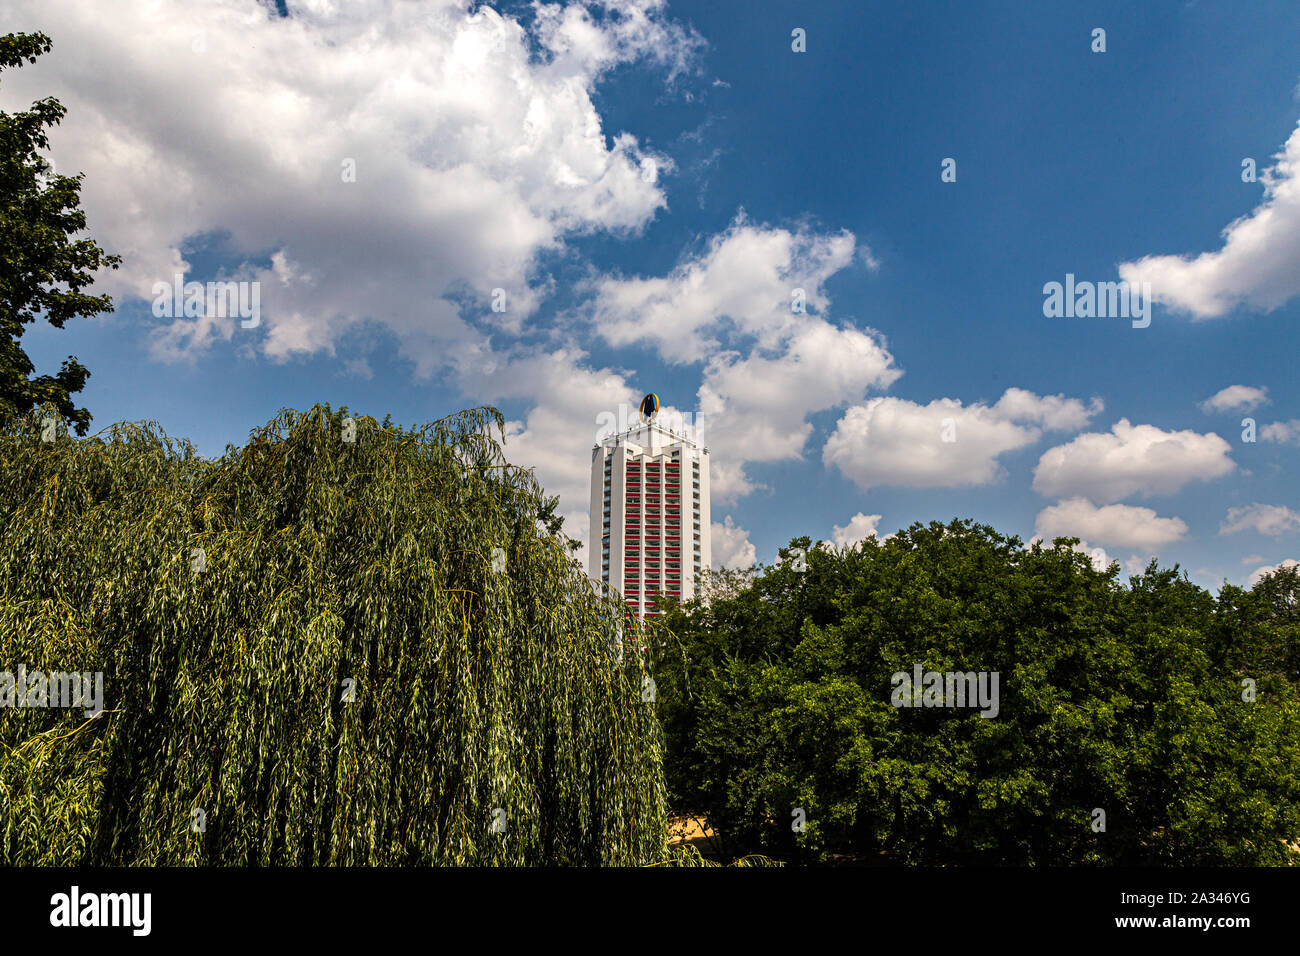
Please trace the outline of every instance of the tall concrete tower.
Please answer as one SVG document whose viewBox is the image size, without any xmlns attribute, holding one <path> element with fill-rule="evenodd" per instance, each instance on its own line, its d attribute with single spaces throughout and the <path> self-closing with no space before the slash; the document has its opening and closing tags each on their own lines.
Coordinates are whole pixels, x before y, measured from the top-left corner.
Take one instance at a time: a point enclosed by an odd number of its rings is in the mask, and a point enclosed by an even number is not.
<svg viewBox="0 0 1300 956">
<path fill-rule="evenodd" d="M 685 428 L 670 429 L 654 421 L 658 410 L 658 396 L 648 395 L 642 404 L 642 421 L 599 441 L 592 450 L 589 575 L 619 591 L 637 616 L 655 616 L 655 596 L 661 593 L 687 601 L 697 593 L 702 574 L 711 564 L 709 474 L 709 454 Z M 654 407 L 646 414 L 651 398 Z"/>
</svg>

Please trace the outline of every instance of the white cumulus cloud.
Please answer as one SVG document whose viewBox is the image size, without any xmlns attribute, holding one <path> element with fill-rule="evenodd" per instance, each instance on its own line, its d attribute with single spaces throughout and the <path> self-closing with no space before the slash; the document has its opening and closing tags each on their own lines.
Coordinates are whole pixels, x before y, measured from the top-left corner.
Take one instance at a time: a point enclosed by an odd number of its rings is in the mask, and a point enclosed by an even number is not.
<svg viewBox="0 0 1300 956">
<path fill-rule="evenodd" d="M 1048 541 L 1056 537 L 1076 537 L 1126 549 L 1154 549 L 1183 537 L 1188 529 L 1187 523 L 1176 517 L 1164 518 L 1149 508 L 1115 504 L 1099 507 L 1082 498 L 1073 498 L 1045 508 L 1037 516 L 1035 531 Z"/>
<path fill-rule="evenodd" d="M 712 564 L 716 568 L 747 569 L 756 563 L 756 549 L 749 539 L 749 531 L 735 525 L 731 516 L 727 514 L 724 523 L 711 523 Z"/>
<path fill-rule="evenodd" d="M 1231 449 L 1229 443 L 1214 433 L 1202 434 L 1192 431 L 1166 431 L 1151 425 L 1134 425 L 1122 418 L 1109 433 L 1085 433 L 1065 444 L 1048 449 L 1041 457 L 1034 473 L 1033 489 L 1044 496 L 1062 498 L 1083 497 L 1095 502 L 1110 503 L 1136 494 L 1147 495 L 1173 494 L 1192 481 L 1215 479 L 1230 473 L 1237 467 L 1228 456 Z"/>
<path fill-rule="evenodd" d="M 1261 534 L 1272 536 L 1279 536 L 1300 531 L 1300 514 L 1283 505 L 1268 505 L 1256 503 L 1247 506 L 1230 508 L 1219 530 L 1220 534 L 1232 534 L 1247 530 L 1253 530 Z"/>
<path fill-rule="evenodd" d="M 1131 575 L 1135 576 L 1142 575 L 1145 571 L 1151 560 L 1156 555 L 1152 555 L 1145 558 L 1135 554 L 1130 556 L 1124 563 L 1126 571 Z"/>
<path fill-rule="evenodd" d="M 993 407 L 995 413 L 1011 421 L 1034 423 L 1052 431 L 1070 431 L 1085 427 L 1095 415 L 1104 410 L 1104 402 L 1099 398 L 1094 396 L 1086 406 L 1079 400 L 1059 395 L 1039 396 L 1025 389 L 1013 387 L 1008 389 Z"/>
<path fill-rule="evenodd" d="M 1199 408 L 1206 413 L 1238 411 L 1250 411 L 1268 401 L 1266 388 L 1241 385 L 1230 385 L 1199 404 Z"/>
<path fill-rule="evenodd" d="M 1264 577 L 1282 568 L 1293 567 L 1300 565 L 1300 561 L 1287 558 L 1274 565 L 1264 565 L 1257 568 L 1251 573 L 1248 579 L 1248 587 L 1253 588 Z"/>
<path fill-rule="evenodd" d="M 1295 444 L 1300 445 L 1300 418 L 1287 421 L 1271 423 L 1260 427 L 1259 436 L 1266 441 L 1281 444 Z"/>
<path fill-rule="evenodd" d="M 707 427 L 706 440 L 714 459 L 734 464 L 731 471 L 720 471 L 712 486 L 715 499 L 724 502 L 736 498 L 754 488 L 742 469 L 745 462 L 799 459 L 813 427 L 807 421 L 808 414 L 861 398 L 869 388 L 885 388 L 903 374 L 893 366 L 893 359 L 880 336 L 850 328 L 837 328 L 820 319 L 811 319 L 793 333 L 781 351 L 769 356 L 754 350 L 745 355 L 732 351 L 717 355 L 706 365 L 699 393 L 699 408 Z"/>
<path fill-rule="evenodd" d="M 1154 255 L 1120 265 L 1120 276 L 1129 283 L 1150 282 L 1154 300 L 1203 320 L 1222 316 L 1240 305 L 1267 312 L 1277 308 L 1300 293 L 1300 157 L 1300 125 L 1291 134 L 1272 166 L 1259 172 L 1264 188 L 1263 200 L 1253 211 L 1229 224 L 1222 232 L 1224 242 L 1221 249 L 1193 255 Z"/>
<path fill-rule="evenodd" d="M 872 262 L 850 232 L 822 233 L 750 222 L 742 212 L 724 232 L 711 238 L 697 255 L 689 255 L 666 275 L 645 277 L 604 276 L 590 282 L 592 301 L 578 313 L 590 321 L 593 332 L 615 347 L 648 344 L 669 364 L 703 365 L 697 410 L 713 462 L 712 493 L 716 503 L 732 502 L 758 488 L 744 470 L 747 463 L 801 459 L 811 429 L 810 414 L 861 400 L 869 390 L 889 388 L 902 374 L 879 332 L 831 322 L 824 284 L 831 276 L 858 261 Z M 792 309 L 797 289 L 802 308 Z"/>
<path fill-rule="evenodd" d="M 753 224 L 741 213 L 724 234 L 715 235 L 701 255 L 689 257 L 668 275 L 642 278 L 604 277 L 595 282 L 592 315 L 599 334 L 615 347 L 649 342 L 665 360 L 677 363 L 702 362 L 723 346 L 723 339 L 735 334 L 755 337 L 760 348 L 769 349 L 779 345 L 811 315 L 821 315 L 830 305 L 823 287 L 828 278 L 853 263 L 856 243 L 852 233 L 821 234 Z M 796 289 L 803 290 L 804 312 L 791 308 Z"/>
<path fill-rule="evenodd" d="M 993 406 L 977 403 L 965 407 L 959 399 L 941 398 L 924 405 L 893 397 L 878 397 L 848 408 L 822 450 L 824 463 L 834 466 L 863 489 L 884 485 L 915 487 L 952 487 L 982 485 L 998 480 L 1002 471 L 997 459 L 1001 454 L 1030 445 L 1041 437 L 1044 429 L 1079 428 L 1103 407 L 1097 398 L 1088 404 L 1061 396 L 1041 396 L 1013 387 Z"/>
<path fill-rule="evenodd" d="M 123 298 L 152 298 L 151 285 L 186 270 L 186 242 L 215 236 L 221 255 L 246 278 L 261 281 L 262 328 L 232 330 L 274 358 L 333 352 L 347 330 L 366 320 L 387 326 L 420 375 L 432 375 L 459 349 L 475 347 L 493 328 L 514 329 L 535 309 L 547 278 L 538 274 L 539 255 L 562 248 L 568 234 L 637 231 L 667 202 L 655 177 L 641 175 L 647 161 L 669 169 L 672 160 L 643 147 L 633 132 L 605 127 L 592 99 L 599 79 L 621 65 L 641 60 L 665 78 L 681 72 L 698 52 L 700 38 L 665 18 L 663 0 L 597 0 L 538 6 L 532 27 L 469 0 L 407 2 L 288 0 L 288 19 L 251 0 L 116 1 L 109 17 L 97 0 L 14 0 L 6 5 L 6 22 L 52 35 L 55 48 L 34 65 L 6 72 L 0 105 L 10 110 L 47 95 L 58 96 L 73 119 L 52 132 L 52 153 L 60 172 L 84 171 L 83 204 L 94 234 L 106 249 L 124 255 L 122 270 L 104 275 L 103 288 Z M 227 329 L 179 318 L 154 343 L 154 356 L 169 360 L 231 338 Z M 496 314 L 487 306 L 495 288 L 507 293 L 508 311 Z M 481 317 L 467 324 L 458 308 L 467 301 Z"/>
<path fill-rule="evenodd" d="M 846 526 L 833 526 L 832 537 L 835 544 L 840 547 L 856 544 L 868 538 L 877 538 L 877 526 L 883 515 L 878 514 L 868 515 L 859 511 L 851 518 Z"/>
</svg>

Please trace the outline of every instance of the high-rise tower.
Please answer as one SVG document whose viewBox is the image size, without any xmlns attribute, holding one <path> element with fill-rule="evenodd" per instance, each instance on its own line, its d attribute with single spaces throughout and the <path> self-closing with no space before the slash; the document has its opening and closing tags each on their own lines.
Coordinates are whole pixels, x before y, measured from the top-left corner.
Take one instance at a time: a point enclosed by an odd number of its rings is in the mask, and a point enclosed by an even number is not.
<svg viewBox="0 0 1300 956">
<path fill-rule="evenodd" d="M 638 616 L 655 616 L 655 596 L 662 593 L 687 601 L 697 593 L 702 572 L 711 566 L 708 450 L 687 434 L 685 426 L 680 432 L 657 424 L 652 411 L 648 420 L 603 439 L 592 448 L 589 576 L 618 590 Z"/>
</svg>

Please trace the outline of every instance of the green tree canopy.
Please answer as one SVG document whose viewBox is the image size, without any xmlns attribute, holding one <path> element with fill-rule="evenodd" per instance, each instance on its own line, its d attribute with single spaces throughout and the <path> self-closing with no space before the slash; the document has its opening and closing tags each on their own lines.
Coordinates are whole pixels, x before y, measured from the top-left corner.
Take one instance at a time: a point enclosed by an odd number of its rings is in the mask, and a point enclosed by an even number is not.
<svg viewBox="0 0 1300 956">
<path fill-rule="evenodd" d="M 56 99 L 46 98 L 34 103 L 28 111 L 11 114 L 0 111 L 0 418 L 25 413 L 39 405 L 48 405 L 83 436 L 92 417 L 86 408 L 76 406 L 72 397 L 82 390 L 90 373 L 73 355 L 64 360 L 58 374 L 33 375 L 36 369 L 20 343 L 25 327 L 41 316 L 60 330 L 70 318 L 91 316 L 113 310 L 109 295 L 90 295 L 83 291 L 92 284 L 97 269 L 118 267 L 121 258 L 105 254 L 91 238 L 73 238 L 86 229 L 86 218 L 80 207 L 81 176 L 56 175 L 40 152 L 48 148 L 47 129 L 61 122 L 66 110 Z M 0 36 L 0 71 L 33 62 L 52 47 L 48 36 L 38 33 Z"/>
<path fill-rule="evenodd" d="M 705 813 L 734 853 L 761 850 L 783 859 L 827 859 L 836 854 L 895 862 L 1053 864 L 1239 864 L 1295 861 L 1291 845 L 1300 837 L 1300 708 L 1296 694 L 1297 582 L 1294 568 L 1265 579 L 1252 592 L 1226 586 L 1217 599 L 1172 570 L 1152 566 L 1125 586 L 1073 549 L 1074 539 L 1027 548 L 985 526 L 956 521 L 914 526 L 894 537 L 846 549 L 810 549 L 804 574 L 789 561 L 761 571 L 750 586 L 731 595 L 672 608 L 664 623 L 682 638 L 685 655 L 664 655 L 656 671 L 668 750 L 666 769 L 673 809 Z M 1000 705 L 996 717 L 984 718 L 975 709 L 894 707 L 892 676 L 920 665 L 923 672 L 998 672 Z M 1093 828 L 1097 809 L 1105 812 L 1105 831 Z"/>
<path fill-rule="evenodd" d="M 474 409 L 413 430 L 319 406 L 304 413 L 287 411 L 217 461 L 204 460 L 151 424 L 120 425 L 88 439 L 46 435 L 35 413 L 0 432 L 0 671 L 22 664 L 32 673 L 103 672 L 103 714 L 87 719 L 82 708 L 0 708 L 0 865 L 630 864 L 660 862 L 667 856 L 660 736 L 638 629 L 622 602 L 596 591 L 561 539 L 544 527 L 549 502 L 530 473 L 506 464 L 500 448 L 502 418 L 495 409 Z"/>
</svg>

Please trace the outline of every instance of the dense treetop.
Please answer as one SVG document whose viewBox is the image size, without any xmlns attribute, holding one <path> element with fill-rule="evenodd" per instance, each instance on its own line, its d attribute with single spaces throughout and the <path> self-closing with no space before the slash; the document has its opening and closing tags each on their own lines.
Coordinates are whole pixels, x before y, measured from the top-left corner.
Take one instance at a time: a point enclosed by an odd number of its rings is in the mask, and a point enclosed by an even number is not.
<svg viewBox="0 0 1300 956">
<path fill-rule="evenodd" d="M 914 526 L 883 542 L 872 539 L 849 549 L 813 548 L 806 537 L 790 544 L 809 549 L 804 574 L 790 562 L 730 577 L 713 601 L 673 607 L 664 624 L 682 638 L 684 654 L 665 653 L 656 672 L 668 744 L 667 773 L 672 807 L 708 815 L 731 851 L 766 850 L 781 858 L 825 859 L 833 855 L 916 863 L 1278 863 L 1295 858 L 1286 845 L 1300 839 L 1300 710 L 1295 689 L 1300 665 L 1300 572 L 1283 568 L 1249 591 L 1228 585 L 1215 598 L 1173 570 L 1152 566 L 1123 585 L 1116 565 L 1101 573 L 1066 540 L 1030 547 L 969 521 Z M 894 707 L 892 676 L 918 666 L 925 672 L 998 672 L 1001 702 L 996 718 L 981 717 L 975 709 Z"/>
</svg>

